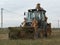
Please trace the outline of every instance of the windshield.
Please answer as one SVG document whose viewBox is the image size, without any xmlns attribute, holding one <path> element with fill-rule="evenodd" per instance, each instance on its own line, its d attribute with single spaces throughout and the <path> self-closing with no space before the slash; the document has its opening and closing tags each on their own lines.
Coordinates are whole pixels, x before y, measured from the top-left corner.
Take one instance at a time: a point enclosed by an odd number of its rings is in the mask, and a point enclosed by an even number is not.
<svg viewBox="0 0 60 45">
<path fill-rule="evenodd" d="M 36 11 L 32 13 L 34 19 L 35 17 L 38 21 L 39 20 L 41 19 L 41 15 L 40 12 L 36 12 Z"/>
<path fill-rule="evenodd" d="M 34 18 L 38 20 L 42 20 L 41 19 L 43 20 L 44 18 L 44 14 L 41 12 L 36 11 L 32 12 L 29 12 L 30 18 L 32 20 Z"/>
<path fill-rule="evenodd" d="M 41 11 L 37 12 L 39 11 L 35 11 L 33 12 L 28 12 L 27 16 L 26 14 L 27 21 L 32 21 L 34 17 L 35 18 L 38 20 L 43 20 L 44 22 L 45 17 L 44 19 L 45 15 L 42 11 L 40 12 Z"/>
</svg>

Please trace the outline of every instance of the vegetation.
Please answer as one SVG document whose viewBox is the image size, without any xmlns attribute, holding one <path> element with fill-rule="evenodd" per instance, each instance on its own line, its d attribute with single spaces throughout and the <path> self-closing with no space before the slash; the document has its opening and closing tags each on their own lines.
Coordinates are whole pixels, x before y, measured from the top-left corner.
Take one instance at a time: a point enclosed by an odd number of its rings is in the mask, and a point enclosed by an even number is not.
<svg viewBox="0 0 60 45">
<path fill-rule="evenodd" d="M 60 45 L 60 39 L 38 39 L 36 40 L 0 40 L 0 45 Z"/>
<path fill-rule="evenodd" d="M 14 40 L 6 39 L 8 38 L 2 39 L 0 38 L 0 45 L 60 45 L 60 30 L 52 30 L 52 36 L 47 38 L 42 38 L 34 40 L 35 39 L 28 39 L 22 40 L 20 39 Z M 4 30 L 2 31 L 0 30 L 1 31 L 0 34 L 4 34 L 8 34 L 8 30 Z M 1 38 L 2 35 L 0 35 Z M 6 32 L 7 33 L 5 33 L 5 32 Z"/>
<path fill-rule="evenodd" d="M 9 33 L 9 32 L 8 28 L 5 28 L 1 29 L 0 27 L 0 34 L 4 34 Z"/>
</svg>

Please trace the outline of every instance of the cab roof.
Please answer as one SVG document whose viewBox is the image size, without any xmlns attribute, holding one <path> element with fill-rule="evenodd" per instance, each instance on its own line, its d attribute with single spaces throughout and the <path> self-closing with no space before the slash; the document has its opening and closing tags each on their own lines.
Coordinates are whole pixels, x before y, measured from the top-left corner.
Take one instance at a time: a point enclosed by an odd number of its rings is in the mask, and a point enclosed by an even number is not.
<svg viewBox="0 0 60 45">
<path fill-rule="evenodd" d="M 46 12 L 46 10 L 42 9 L 37 10 L 39 9 L 29 9 L 28 12 L 33 12 L 39 10 L 37 11 L 42 11 Z"/>
</svg>

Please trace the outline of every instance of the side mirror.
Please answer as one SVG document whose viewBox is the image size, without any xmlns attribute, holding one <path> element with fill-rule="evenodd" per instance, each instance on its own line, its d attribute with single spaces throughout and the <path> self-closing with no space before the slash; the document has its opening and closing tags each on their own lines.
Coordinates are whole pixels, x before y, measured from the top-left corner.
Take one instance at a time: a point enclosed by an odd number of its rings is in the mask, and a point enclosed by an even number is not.
<svg viewBox="0 0 60 45">
<path fill-rule="evenodd" d="M 28 15 L 28 12 L 24 12 L 24 15 Z"/>
<path fill-rule="evenodd" d="M 24 15 L 27 15 L 25 13 L 24 11 Z"/>
</svg>

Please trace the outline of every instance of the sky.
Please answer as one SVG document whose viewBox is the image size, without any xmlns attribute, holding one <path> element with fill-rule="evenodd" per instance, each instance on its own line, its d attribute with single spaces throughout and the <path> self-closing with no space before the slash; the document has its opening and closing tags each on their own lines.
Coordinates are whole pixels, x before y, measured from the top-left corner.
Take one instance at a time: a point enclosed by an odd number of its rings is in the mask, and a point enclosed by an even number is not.
<svg viewBox="0 0 60 45">
<path fill-rule="evenodd" d="M 48 17 L 48 23 L 52 23 L 52 27 L 57 27 L 58 26 L 58 19 L 60 21 L 60 0 L 0 0 L 0 10 L 1 10 L 1 8 L 3 8 L 3 27 L 11 27 L 12 26 L 13 27 L 13 26 L 20 26 L 20 23 L 23 22 L 23 19 L 24 19 L 24 12 L 27 12 L 28 9 L 32 9 L 35 8 L 37 3 L 40 3 L 42 8 L 46 10 L 47 12 L 46 12 L 46 15 Z M 0 27 L 1 27 L 1 13 L 0 13 Z M 0 11 L 1 12 L 1 11 Z"/>
</svg>

